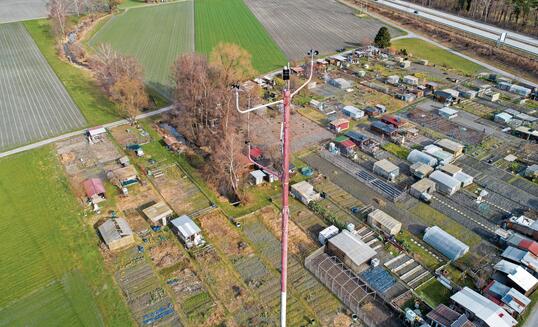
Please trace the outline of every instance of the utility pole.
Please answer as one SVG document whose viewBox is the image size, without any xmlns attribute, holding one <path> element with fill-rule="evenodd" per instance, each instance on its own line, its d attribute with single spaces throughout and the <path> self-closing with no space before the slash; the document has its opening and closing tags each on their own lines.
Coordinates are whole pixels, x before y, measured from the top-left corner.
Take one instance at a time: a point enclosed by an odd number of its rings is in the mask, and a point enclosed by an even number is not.
<svg viewBox="0 0 538 327">
<path fill-rule="evenodd" d="M 290 137 L 289 133 L 291 113 L 291 102 L 294 96 L 308 84 L 312 79 L 314 67 L 314 57 L 319 52 L 311 49 L 308 53 L 311 61 L 309 77 L 305 83 L 293 92 L 290 89 L 290 69 L 289 64 L 283 68 L 283 78 L 287 84 L 283 91 L 282 100 L 277 101 L 267 104 L 241 110 L 239 106 L 239 87 L 235 86 L 236 102 L 236 108 L 241 113 L 247 113 L 274 105 L 283 104 L 282 142 L 282 154 L 283 158 L 282 169 L 280 176 L 282 183 L 282 209 L 281 214 L 282 218 L 281 229 L 281 295 L 280 321 L 282 327 L 286 326 L 287 281 L 288 234 L 289 204 L 288 205 L 289 189 L 289 176 L 290 154 Z M 279 174 L 271 171 L 265 167 L 261 167 L 277 177 Z M 249 146 L 248 157 L 256 165 L 261 166 L 250 158 L 250 144 Z"/>
</svg>

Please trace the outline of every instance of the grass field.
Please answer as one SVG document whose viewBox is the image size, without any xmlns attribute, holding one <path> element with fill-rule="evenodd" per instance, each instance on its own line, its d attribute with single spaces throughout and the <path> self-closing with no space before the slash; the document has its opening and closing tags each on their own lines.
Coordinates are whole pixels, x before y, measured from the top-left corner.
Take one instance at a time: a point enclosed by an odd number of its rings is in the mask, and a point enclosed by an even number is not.
<svg viewBox="0 0 538 327">
<path fill-rule="evenodd" d="M 434 279 L 420 287 L 416 289 L 416 293 L 429 305 L 433 308 L 442 303 L 449 304 L 450 301 L 451 291 L 445 287 L 437 280 Z"/>
<path fill-rule="evenodd" d="M 486 70 L 486 69 L 481 66 L 449 52 L 423 40 L 414 38 L 406 38 L 393 41 L 391 41 L 393 47 L 398 49 L 406 48 L 409 53 L 413 54 L 414 58 L 426 59 L 430 61 L 430 64 L 434 64 L 456 70 L 468 75 L 473 75 Z"/>
<path fill-rule="evenodd" d="M 410 150 L 402 146 L 392 143 L 387 143 L 383 145 L 382 144 L 382 148 L 390 153 L 391 153 L 400 158 L 405 160 L 408 156 L 410 152 Z"/>
<path fill-rule="evenodd" d="M 236 43 L 251 53 L 253 66 L 260 73 L 266 73 L 277 69 L 285 64 L 287 60 L 283 52 L 276 44 L 271 37 L 245 4 L 242 0 L 195 0 L 195 25 L 196 35 L 195 39 L 196 51 L 202 53 L 209 54 L 216 45 L 221 42 Z"/>
<path fill-rule="evenodd" d="M 89 73 L 81 70 L 60 59 L 57 54 L 54 41 L 48 20 L 44 19 L 28 21 L 23 22 L 25 26 L 49 64 L 62 82 L 71 97 L 86 119 L 89 125 L 96 125 L 120 119 L 116 112 L 116 107 L 106 96 L 100 89 Z"/>
<path fill-rule="evenodd" d="M 172 83 L 170 76 L 172 66 L 177 57 L 183 53 L 194 51 L 193 8 L 193 1 L 189 0 L 168 4 L 131 9 L 109 20 L 91 39 L 88 44 L 95 48 L 101 44 L 108 43 L 118 52 L 136 57 L 143 66 L 146 82 L 149 87 L 168 97 L 170 96 Z"/>
<path fill-rule="evenodd" d="M 104 267 L 103 259 L 98 250 L 98 239 L 93 230 L 83 224 L 80 207 L 71 192 L 58 161 L 49 146 L 0 160 L 0 231 L 2 242 L 0 273 L 0 325 L 23 326 L 40 325 L 87 326 L 109 326 L 132 325 L 128 310 L 119 293 L 118 289 Z"/>
</svg>

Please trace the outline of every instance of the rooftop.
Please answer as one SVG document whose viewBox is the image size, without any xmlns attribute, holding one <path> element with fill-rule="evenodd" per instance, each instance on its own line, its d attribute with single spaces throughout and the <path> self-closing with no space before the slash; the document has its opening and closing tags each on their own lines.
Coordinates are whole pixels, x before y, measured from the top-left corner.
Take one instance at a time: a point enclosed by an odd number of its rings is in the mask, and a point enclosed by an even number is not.
<svg viewBox="0 0 538 327">
<path fill-rule="evenodd" d="M 451 299 L 467 310 L 471 312 L 488 326 L 493 327 L 511 327 L 516 325 L 517 321 L 506 312 L 506 311 L 496 304 L 468 287 L 464 287 L 462 290 L 451 296 Z"/>
<path fill-rule="evenodd" d="M 379 209 L 377 209 L 368 214 L 369 217 L 378 222 L 380 224 L 387 227 L 387 228 L 391 229 L 394 227 L 401 226 L 401 223 L 397 220 L 383 211 Z"/>
<path fill-rule="evenodd" d="M 102 182 L 99 178 L 89 178 L 91 179 L 87 179 L 83 182 L 83 186 L 86 196 L 91 198 L 93 196 L 97 194 L 100 194 L 105 193 L 105 189 Z"/>
<path fill-rule="evenodd" d="M 435 309 L 431 311 L 427 314 L 427 318 L 445 326 L 450 326 L 452 327 L 455 322 L 463 316 L 465 319 L 466 323 L 458 325 L 460 327 L 474 327 L 475 325 L 467 319 L 465 315 L 457 312 L 443 304 L 439 304 Z"/>
<path fill-rule="evenodd" d="M 201 232 L 201 229 L 195 224 L 191 218 L 185 215 L 183 215 L 179 217 L 172 220 L 171 223 L 178 231 L 180 233 L 186 238 L 190 237 Z"/>
<path fill-rule="evenodd" d="M 441 170 L 442 171 L 452 176 L 453 176 L 457 173 L 462 171 L 462 168 L 452 164 L 445 164 L 440 168 Z"/>
<path fill-rule="evenodd" d="M 516 264 L 509 262 L 505 260 L 500 260 L 493 268 L 502 272 L 507 275 L 508 278 L 526 292 L 533 289 L 537 285 L 538 281 L 532 274 L 527 271 L 522 267 Z"/>
<path fill-rule="evenodd" d="M 454 178 L 449 175 L 438 170 L 436 170 L 430 175 L 430 179 L 431 179 L 436 182 L 447 186 L 451 188 L 456 188 L 460 186 L 461 182 L 458 180 Z"/>
<path fill-rule="evenodd" d="M 163 201 L 160 201 L 149 207 L 142 210 L 145 215 L 153 222 L 156 222 L 164 218 L 172 215 L 173 213 L 172 209 Z"/>
<path fill-rule="evenodd" d="M 461 144 L 457 142 L 444 138 L 446 139 L 441 139 L 434 143 L 441 147 L 449 150 L 454 152 L 458 151 L 462 151 L 464 149 L 464 145 Z"/>
<path fill-rule="evenodd" d="M 400 168 L 385 158 L 374 163 L 374 166 L 382 169 L 387 172 L 392 172 L 399 169 Z"/>
<path fill-rule="evenodd" d="M 344 229 L 342 232 L 335 236 L 329 239 L 329 243 L 344 253 L 354 264 L 359 265 L 363 264 L 369 260 L 377 254 L 372 248 L 367 245 L 356 235 Z"/>
<path fill-rule="evenodd" d="M 133 234 L 132 230 L 127 222 L 124 218 L 117 218 L 113 219 L 108 219 L 102 224 L 98 227 L 99 232 L 106 244 L 108 245 L 115 241 Z"/>
<path fill-rule="evenodd" d="M 434 182 L 428 178 L 424 178 L 411 185 L 411 189 L 412 188 L 422 193 L 433 187 L 434 189 L 435 185 L 435 182 Z M 428 167 L 430 166 L 425 166 Z"/>
</svg>

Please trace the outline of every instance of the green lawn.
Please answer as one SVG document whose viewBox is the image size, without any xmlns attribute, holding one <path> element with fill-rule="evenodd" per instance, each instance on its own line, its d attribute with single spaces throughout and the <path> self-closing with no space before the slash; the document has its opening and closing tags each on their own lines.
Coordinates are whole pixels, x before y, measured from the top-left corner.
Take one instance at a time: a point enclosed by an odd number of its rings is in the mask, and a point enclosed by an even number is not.
<svg viewBox="0 0 538 327">
<path fill-rule="evenodd" d="M 426 59 L 430 61 L 430 64 L 434 64 L 457 70 L 465 74 L 472 75 L 476 74 L 485 70 L 483 67 L 449 52 L 423 40 L 414 38 L 406 38 L 393 41 L 391 41 L 393 47 L 397 49 L 405 48 L 415 58 Z"/>
<path fill-rule="evenodd" d="M 113 280 L 105 269 L 103 259 L 98 249 L 99 240 L 92 228 L 84 224 L 80 206 L 73 195 L 51 146 L 0 159 L 0 238 L 3 242 L 0 257 L 0 325 L 23 326 L 37 325 L 76 326 L 116 326 L 133 324 L 128 310 Z"/>
<path fill-rule="evenodd" d="M 424 246 L 423 242 L 415 237 L 409 232 L 406 230 L 402 230 L 396 237 L 398 241 L 400 241 L 407 251 L 409 253 L 413 256 L 413 258 L 429 269 L 435 269 L 440 266 L 441 262 L 434 257 L 425 250 L 425 248 L 418 246 L 416 242 Z"/>
<path fill-rule="evenodd" d="M 196 51 L 202 53 L 209 54 L 216 45 L 221 42 L 236 43 L 251 53 L 253 66 L 258 72 L 263 73 L 269 72 L 277 69 L 285 64 L 287 60 L 283 52 L 276 44 L 261 24 L 255 17 L 242 0 L 195 0 Z"/>
<path fill-rule="evenodd" d="M 437 307 L 438 305 L 443 303 L 448 305 L 450 301 L 451 291 L 444 286 L 438 281 L 435 278 L 422 286 L 416 289 L 416 293 L 421 297 L 421 299 L 433 308 Z"/>
<path fill-rule="evenodd" d="M 103 43 L 108 43 L 118 52 L 136 57 L 144 67 L 145 80 L 149 87 L 168 97 L 171 95 L 172 81 L 170 77 L 171 68 L 178 56 L 184 53 L 194 51 L 193 1 L 182 1 L 173 3 L 131 9 L 112 18 L 89 40 L 88 44 L 94 48 Z"/>
<path fill-rule="evenodd" d="M 410 152 L 410 150 L 402 146 L 392 143 L 387 143 L 383 145 L 382 144 L 382 148 L 392 154 L 402 159 L 406 160 Z"/>
<path fill-rule="evenodd" d="M 120 119 L 116 113 L 116 106 L 106 96 L 100 89 L 95 81 L 88 72 L 81 70 L 62 60 L 58 57 L 55 46 L 55 42 L 51 33 L 48 20 L 44 19 L 39 20 L 25 21 L 24 25 L 36 43 L 38 47 L 52 68 L 64 85 L 72 99 L 85 117 L 89 125 L 97 125 Z"/>
<path fill-rule="evenodd" d="M 421 222 L 429 227 L 436 225 L 448 233 L 454 236 L 471 247 L 478 245 L 481 241 L 480 236 L 453 220 L 447 216 L 426 204 L 422 203 L 418 203 L 414 207 L 410 208 L 410 212 L 417 216 L 421 221 Z"/>
</svg>

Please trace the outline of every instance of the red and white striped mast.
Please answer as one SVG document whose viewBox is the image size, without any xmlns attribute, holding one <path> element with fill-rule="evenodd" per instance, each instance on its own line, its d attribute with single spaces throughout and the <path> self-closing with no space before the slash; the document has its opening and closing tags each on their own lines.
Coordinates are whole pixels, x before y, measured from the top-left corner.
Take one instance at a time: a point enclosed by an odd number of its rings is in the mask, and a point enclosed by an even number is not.
<svg viewBox="0 0 538 327">
<path fill-rule="evenodd" d="M 314 56 L 318 54 L 318 51 L 310 50 L 308 53 L 311 59 L 309 76 L 306 82 L 297 89 L 292 92 L 289 78 L 290 72 L 289 64 L 283 68 L 283 78 L 286 82 L 287 86 L 283 91 L 282 100 L 246 109 L 241 110 L 239 106 L 239 88 L 235 87 L 236 103 L 236 108 L 241 113 L 245 113 L 269 107 L 274 105 L 283 104 L 282 143 L 282 154 L 283 158 L 282 169 L 280 176 L 282 183 L 282 209 L 281 213 L 282 217 L 281 230 L 281 298 L 280 319 L 282 327 L 286 326 L 287 281 L 288 233 L 289 205 L 288 203 L 289 191 L 289 183 L 290 147 L 290 138 L 289 134 L 291 113 L 291 102 L 294 96 L 306 86 L 312 80 L 314 67 Z M 250 156 L 250 144 L 248 157 L 254 164 L 258 165 Z M 267 170 L 274 175 L 278 177 L 278 174 Z"/>
</svg>

